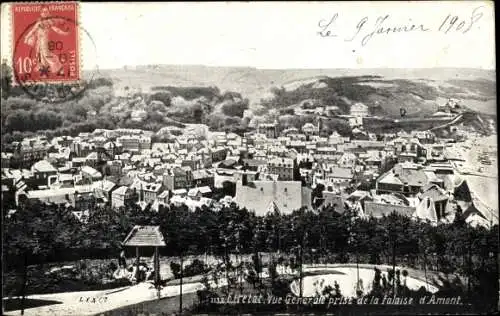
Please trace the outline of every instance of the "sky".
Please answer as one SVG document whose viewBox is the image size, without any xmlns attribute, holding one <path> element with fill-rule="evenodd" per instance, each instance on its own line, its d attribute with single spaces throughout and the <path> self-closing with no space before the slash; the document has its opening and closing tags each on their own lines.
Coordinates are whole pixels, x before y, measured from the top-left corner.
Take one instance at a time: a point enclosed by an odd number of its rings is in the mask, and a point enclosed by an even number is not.
<svg viewBox="0 0 500 316">
<path fill-rule="evenodd" d="M 191 64 L 213 66 L 241 66 L 268 69 L 301 68 L 420 68 L 449 67 L 495 69 L 494 14 L 493 4 L 489 2 L 473 1 L 447 2 L 320 2 L 300 3 L 296 2 L 218 3 L 80 3 L 80 16 L 83 69 L 99 69 L 120 68 L 126 65 L 165 64 Z M 2 4 L 1 30 L 2 58 L 10 59 L 11 42 L 9 10 Z M 406 25 L 408 30 L 413 23 L 416 30 L 405 32 L 391 32 L 386 29 Z M 377 18 L 387 16 L 376 28 Z M 382 27 L 385 34 L 371 33 Z M 328 30 L 334 36 L 321 36 L 320 31 L 325 35 Z M 451 29 L 445 35 L 445 29 L 451 25 Z"/>
</svg>

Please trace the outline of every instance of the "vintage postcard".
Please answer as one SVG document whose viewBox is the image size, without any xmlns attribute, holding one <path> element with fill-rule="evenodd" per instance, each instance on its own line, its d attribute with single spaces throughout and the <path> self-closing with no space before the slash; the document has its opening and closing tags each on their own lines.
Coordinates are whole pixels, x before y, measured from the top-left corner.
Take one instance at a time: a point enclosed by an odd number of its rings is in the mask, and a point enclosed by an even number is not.
<svg viewBox="0 0 500 316">
<path fill-rule="evenodd" d="M 44 316 L 117 315 L 346 315 L 493 314 L 499 310 L 499 257 L 497 115 L 494 2 L 490 1 L 364 2 L 215 2 L 207 3 L 28 1 L 1 4 L 1 52 L 2 314 Z"/>
</svg>

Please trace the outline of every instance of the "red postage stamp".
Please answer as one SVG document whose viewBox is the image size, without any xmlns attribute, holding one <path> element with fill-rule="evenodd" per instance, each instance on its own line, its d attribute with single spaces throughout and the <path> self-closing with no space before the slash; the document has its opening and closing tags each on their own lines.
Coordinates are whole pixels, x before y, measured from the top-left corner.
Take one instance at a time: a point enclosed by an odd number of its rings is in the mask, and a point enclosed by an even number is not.
<svg viewBox="0 0 500 316">
<path fill-rule="evenodd" d="M 13 65 L 15 79 L 19 84 L 65 82 L 75 82 L 80 81 L 81 77 L 79 45 L 78 2 L 48 2 L 46 3 L 20 3 L 12 5 Z"/>
</svg>

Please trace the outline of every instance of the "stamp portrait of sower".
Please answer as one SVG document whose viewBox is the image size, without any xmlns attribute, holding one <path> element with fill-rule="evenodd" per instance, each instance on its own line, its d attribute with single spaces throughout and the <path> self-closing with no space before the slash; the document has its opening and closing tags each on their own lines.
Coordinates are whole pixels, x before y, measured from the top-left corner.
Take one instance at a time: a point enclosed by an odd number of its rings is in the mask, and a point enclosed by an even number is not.
<svg viewBox="0 0 500 316">
<path fill-rule="evenodd" d="M 24 43 L 32 47 L 38 62 L 38 68 L 40 72 L 48 71 L 55 74 L 64 71 L 63 66 L 58 55 L 52 53 L 53 48 L 50 47 L 49 35 L 52 32 L 65 36 L 70 34 L 69 27 L 65 30 L 60 27 L 65 25 L 64 19 L 53 17 L 47 7 L 43 7 L 41 11 L 39 19 L 36 21 L 26 34 L 24 38 Z"/>
</svg>

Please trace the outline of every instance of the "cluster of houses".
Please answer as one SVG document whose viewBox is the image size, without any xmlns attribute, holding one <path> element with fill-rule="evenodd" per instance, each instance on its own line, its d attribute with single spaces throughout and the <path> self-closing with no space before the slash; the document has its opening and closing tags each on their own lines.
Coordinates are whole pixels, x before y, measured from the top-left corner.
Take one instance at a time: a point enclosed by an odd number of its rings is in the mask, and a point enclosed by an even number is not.
<svg viewBox="0 0 500 316">
<path fill-rule="evenodd" d="M 458 159 L 451 149 L 449 140 L 438 138 L 429 131 L 404 132 L 375 135 L 356 127 L 351 138 L 341 136 L 335 132 L 328 137 L 320 136 L 318 127 L 306 123 L 301 129 L 283 128 L 275 123 L 259 124 L 255 130 L 242 136 L 225 132 L 210 132 L 196 133 L 187 131 L 167 142 L 153 142 L 153 133 L 137 129 L 96 130 L 91 133 L 82 133 L 76 137 L 63 136 L 50 139 L 40 136 L 13 143 L 2 155 L 2 197 L 13 201 L 17 207 L 29 199 L 61 205 L 72 209 L 79 219 L 94 205 L 102 204 L 118 209 L 132 205 L 155 210 L 171 204 L 185 204 L 192 210 L 205 206 L 217 209 L 227 203 L 233 203 L 253 211 L 261 217 L 271 211 L 286 214 L 302 207 L 313 209 L 328 207 L 340 214 L 349 208 L 356 211 L 360 216 L 381 216 L 396 212 L 436 223 L 453 221 L 458 207 L 468 220 L 485 225 L 481 211 L 473 203 L 466 182 L 456 175 L 451 161 Z"/>
</svg>

